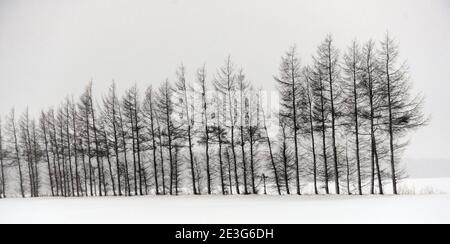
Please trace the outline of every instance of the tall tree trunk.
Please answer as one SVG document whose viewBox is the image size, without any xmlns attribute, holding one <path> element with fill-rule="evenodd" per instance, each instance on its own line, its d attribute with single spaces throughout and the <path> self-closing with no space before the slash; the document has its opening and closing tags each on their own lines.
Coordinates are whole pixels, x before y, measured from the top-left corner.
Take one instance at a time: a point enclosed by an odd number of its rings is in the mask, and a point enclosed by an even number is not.
<svg viewBox="0 0 450 244">
<path fill-rule="evenodd" d="M 145 174 L 144 170 L 146 170 L 142 167 L 141 158 L 140 139 L 140 133 L 139 135 L 140 130 L 138 122 L 138 114 L 137 110 L 138 105 L 136 95 L 135 93 L 134 100 L 134 110 L 133 108 L 134 116 L 135 129 L 136 137 L 136 145 L 137 161 L 139 176 L 139 192 L 142 197 L 143 193 L 143 183 L 145 183 L 145 187 L 147 190 L 147 184 L 148 183 L 144 182 L 145 176 L 143 179 L 143 174 Z"/>
<path fill-rule="evenodd" d="M 103 196 L 102 188 L 103 172 L 103 164 L 99 154 L 99 142 L 97 133 L 97 129 L 96 122 L 94 106 L 93 105 L 92 94 L 90 94 L 89 98 L 90 100 L 89 105 L 90 103 L 90 107 L 92 114 L 92 123 L 93 127 L 94 139 L 96 153 L 96 157 L 98 168 L 99 182 L 98 180 L 99 191 L 99 195 L 102 196 Z M 106 190 L 105 188 L 105 192 L 106 194 Z"/>
<path fill-rule="evenodd" d="M 160 147 L 159 146 L 160 152 L 161 167 L 162 181 L 162 185 L 163 195 L 166 195 L 166 187 L 164 162 L 163 146 L 162 139 L 162 133 L 161 128 L 158 122 L 158 136 Z"/>
<path fill-rule="evenodd" d="M 133 113 L 130 106 L 130 119 L 131 131 L 132 147 L 133 163 L 133 167 L 134 185 L 135 195 L 138 195 L 138 183 L 137 181 L 138 177 L 138 173 L 137 171 L 138 169 L 136 157 L 136 144 L 134 130 L 135 132 L 134 125 Z"/>
<path fill-rule="evenodd" d="M 166 116 L 165 114 L 167 126 L 168 146 L 169 153 L 170 169 L 170 195 L 173 195 L 174 168 L 174 164 L 172 148 L 172 139 L 171 120 L 170 115 L 169 106 L 166 106 L 166 112 L 165 110 Z M 170 104 L 170 98 L 168 97 L 167 90 L 164 98 L 167 105 Z M 168 87 L 165 88 L 168 89 Z"/>
<path fill-rule="evenodd" d="M 83 142 L 81 140 L 83 139 L 80 139 L 80 148 L 82 160 L 83 171 L 84 175 L 84 196 L 89 196 L 88 192 L 88 188 L 87 184 L 88 180 L 88 175 L 87 171 L 88 171 L 86 163 L 86 159 L 85 151 L 83 147 Z"/>
<path fill-rule="evenodd" d="M 204 67 L 203 69 L 201 78 L 202 94 L 203 111 L 205 126 L 205 150 L 206 162 L 207 178 L 207 182 L 208 194 L 212 193 L 211 185 L 212 185 L 211 175 L 210 162 L 210 151 L 209 153 L 210 145 L 208 117 L 208 110 L 206 92 L 205 74 Z M 224 193 L 223 174 L 222 162 L 222 158 L 220 155 L 220 169 L 222 188 L 222 193 Z M 221 147 L 220 150 L 221 152 Z"/>
<path fill-rule="evenodd" d="M 69 126 L 70 128 L 69 109 L 69 102 L 67 102 L 66 115 L 66 128 L 67 146 L 68 150 L 69 166 L 70 181 L 71 187 L 71 192 L 73 197 L 75 194 L 74 180 L 73 182 L 74 176 L 72 166 L 71 144 L 70 133 Z"/>
<path fill-rule="evenodd" d="M 151 91 L 150 92 L 151 97 L 149 98 L 150 104 L 150 125 L 152 140 L 153 161 L 154 171 L 154 175 L 155 187 L 156 195 L 160 195 L 160 192 L 158 178 L 157 156 L 157 148 L 156 139 L 155 126 L 155 122 L 153 106 L 153 97 Z M 161 163 L 162 165 L 162 160 Z"/>
<path fill-rule="evenodd" d="M 321 75 L 320 76 L 320 84 L 321 104 L 321 110 L 322 130 L 322 136 L 323 154 L 324 166 L 325 184 L 325 188 L 326 194 L 330 194 L 329 187 L 328 163 L 327 149 L 326 142 L 326 133 L 325 108 L 324 93 L 323 95 L 324 90 L 323 81 Z"/>
<path fill-rule="evenodd" d="M 105 146 L 106 157 L 107 159 L 110 176 L 111 183 L 113 190 L 113 195 L 116 196 L 117 196 L 117 194 L 116 189 L 114 176 L 112 168 L 111 158 L 109 149 L 109 145 L 107 135 L 106 129 L 104 128 Z"/>
<path fill-rule="evenodd" d="M 233 105 L 231 95 L 231 89 L 228 90 L 229 104 L 230 115 L 231 125 L 231 147 L 233 156 L 234 168 L 235 182 L 236 192 L 239 196 L 240 192 L 240 186 L 238 174 L 237 159 L 235 148 L 235 128 L 233 116 Z"/>
<path fill-rule="evenodd" d="M 298 149 L 299 151 L 298 142 L 298 133 L 299 127 L 298 129 L 297 114 L 297 105 L 296 86 L 295 73 L 294 66 L 292 65 L 292 70 L 291 68 L 292 86 L 292 100 L 293 119 L 294 135 L 295 159 L 296 175 L 296 179 L 297 195 L 301 195 L 300 181 L 299 154 Z M 292 64 L 294 63 L 292 59 Z"/>
<path fill-rule="evenodd" d="M 114 142 L 114 149 L 116 165 L 117 176 L 117 180 L 118 192 L 119 196 L 122 196 L 121 171 L 120 166 L 121 165 L 119 155 L 119 149 L 118 134 L 116 121 L 117 117 L 116 104 L 116 99 L 115 94 L 116 96 L 115 90 L 113 90 L 112 107 L 112 122 L 111 120 L 113 130 Z"/>
<path fill-rule="evenodd" d="M 193 189 L 194 195 L 196 195 L 200 194 L 198 190 L 197 192 L 195 177 L 195 173 L 194 168 L 195 170 L 194 163 L 194 157 L 192 140 L 191 127 L 189 119 L 188 120 L 188 134 L 189 152 L 190 158 L 191 170 L 193 185 Z"/>
<path fill-rule="evenodd" d="M 90 134 L 89 114 L 89 112 L 87 108 L 86 109 L 86 115 L 85 120 L 86 124 L 87 142 L 86 140 L 87 146 L 86 144 L 87 149 L 87 153 L 89 170 L 89 180 L 90 192 L 90 196 L 94 196 L 93 185 L 93 171 L 91 147 Z"/>
<path fill-rule="evenodd" d="M 52 121 L 51 125 L 52 125 L 49 132 L 50 136 L 51 147 L 53 158 L 54 178 L 55 178 L 56 192 L 57 196 L 61 196 L 62 194 L 62 185 L 60 177 L 60 165 L 59 152 L 57 144 L 57 140 L 56 123 L 53 111 L 51 111 L 51 115 L 48 115 L 51 117 Z"/>
<path fill-rule="evenodd" d="M 240 93 L 240 136 L 241 144 L 240 142 L 241 148 L 242 160 L 243 168 L 244 188 L 244 193 L 248 195 L 249 193 L 248 188 L 247 175 L 248 175 L 247 171 L 246 158 L 245 147 L 244 126 L 244 96 L 243 92 L 244 89 L 242 83 L 243 82 L 241 79 L 240 84 L 240 89 L 239 87 Z"/>
<path fill-rule="evenodd" d="M 313 158 L 313 169 L 314 187 L 314 191 L 316 195 L 320 192 L 318 192 L 317 175 L 317 162 L 316 149 L 315 140 L 314 129 L 313 110 L 313 103 L 310 91 L 309 84 L 308 87 L 308 96 L 309 114 L 310 130 L 311 142 Z"/>
<path fill-rule="evenodd" d="M 35 197 L 35 184 L 34 169 L 32 151 L 32 145 L 29 127 L 30 122 L 29 121 L 28 114 L 28 110 L 26 113 L 25 124 L 23 128 L 22 129 L 24 134 L 23 136 L 23 140 L 25 144 L 27 158 L 28 164 L 29 183 L 30 185 L 30 193 L 31 197 Z"/>
<path fill-rule="evenodd" d="M 33 136 L 33 146 L 34 160 L 35 162 L 34 166 L 35 176 L 35 196 L 38 197 L 40 196 L 40 177 L 38 163 L 39 165 L 39 158 L 37 144 L 36 126 L 34 120 L 33 122 L 32 132 Z"/>
<path fill-rule="evenodd" d="M 389 65 L 390 61 L 389 46 L 389 41 L 387 41 L 386 44 L 386 62 L 385 66 L 386 70 L 386 74 L 388 101 L 389 123 L 389 136 L 390 152 L 391 174 L 393 186 L 393 194 L 397 195 L 398 194 L 397 185 L 396 170 L 395 161 L 394 138 L 393 126 L 392 95 L 391 84 L 390 69 Z M 389 40 L 389 36 L 387 39 Z"/>
<path fill-rule="evenodd" d="M 22 197 L 25 198 L 24 184 L 23 177 L 21 162 L 17 136 L 17 132 L 15 122 L 14 113 L 13 111 L 11 120 L 13 131 L 14 142 L 15 148 L 16 158 L 18 165 L 19 173 L 20 189 Z"/>
<path fill-rule="evenodd" d="M 222 194 L 224 195 L 226 194 L 225 183 L 224 173 L 223 166 L 224 168 L 223 161 L 223 147 L 222 134 L 222 130 L 220 116 L 220 108 L 219 103 L 218 101 L 217 108 L 217 129 L 216 127 L 217 132 L 217 136 L 219 144 L 218 156 L 219 158 L 220 175 L 221 185 Z M 229 170 L 229 173 L 231 173 L 231 170 Z M 231 185 L 231 180 L 230 183 Z"/>
<path fill-rule="evenodd" d="M 69 191 L 67 176 L 66 162 L 66 158 L 64 146 L 65 145 L 64 141 L 63 126 L 64 128 L 62 119 L 61 118 L 60 125 L 60 129 L 59 127 L 60 133 L 60 141 L 61 147 L 62 165 L 62 171 L 63 191 L 63 195 L 64 197 L 68 197 Z"/>
<path fill-rule="evenodd" d="M 340 194 L 339 174 L 338 161 L 337 149 L 336 136 L 336 119 L 334 92 L 332 69 L 331 50 L 331 42 L 329 42 L 328 45 L 328 62 L 329 60 L 328 67 L 329 80 L 330 90 L 331 112 L 332 128 L 332 140 L 333 146 L 334 164 L 335 182 L 336 194 Z"/>
<path fill-rule="evenodd" d="M 126 188 L 128 192 L 128 196 L 132 195 L 131 194 L 131 188 L 129 176 L 129 168 L 127 154 L 127 145 L 125 135 L 124 123 L 123 119 L 122 112 L 119 105 L 118 110 L 118 112 L 120 125 L 120 129 L 123 149 L 124 159 L 125 172 L 124 174 L 125 178 Z"/>
<path fill-rule="evenodd" d="M 353 93 L 354 101 L 355 131 L 355 138 L 356 154 L 358 181 L 358 190 L 359 196 L 363 194 L 362 189 L 362 185 L 361 166 L 360 146 L 359 135 L 359 113 L 358 102 L 357 81 L 357 75 L 356 73 L 357 69 L 356 62 L 357 61 L 353 60 Z M 354 52 L 353 54 L 353 58 L 355 58 L 356 54 Z"/>
<path fill-rule="evenodd" d="M 79 171 L 78 145 L 77 128 L 76 119 L 77 115 L 75 105 L 73 105 L 72 108 L 72 115 L 73 135 L 73 141 L 74 153 L 75 173 L 76 189 L 77 197 L 80 197 L 81 185 L 81 181 Z"/>
</svg>

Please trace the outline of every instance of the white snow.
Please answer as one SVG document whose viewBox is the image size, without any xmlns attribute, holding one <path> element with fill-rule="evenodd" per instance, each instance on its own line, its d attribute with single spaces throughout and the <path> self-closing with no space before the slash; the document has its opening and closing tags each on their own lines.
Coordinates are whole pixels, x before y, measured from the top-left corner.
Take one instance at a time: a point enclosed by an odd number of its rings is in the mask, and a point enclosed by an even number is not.
<svg viewBox="0 0 450 244">
<path fill-rule="evenodd" d="M 404 193 L 414 193 L 418 195 L 384 196 L 273 196 L 182 196 L 178 197 L 162 196 L 133 197 L 129 198 L 72 198 L 0 199 L 0 224 L 7 223 L 165 223 L 184 224 L 188 223 L 207 224 L 225 223 L 236 224 L 246 224 L 309 223 L 450 223 L 450 178 L 435 179 L 406 180 L 400 187 Z"/>
</svg>

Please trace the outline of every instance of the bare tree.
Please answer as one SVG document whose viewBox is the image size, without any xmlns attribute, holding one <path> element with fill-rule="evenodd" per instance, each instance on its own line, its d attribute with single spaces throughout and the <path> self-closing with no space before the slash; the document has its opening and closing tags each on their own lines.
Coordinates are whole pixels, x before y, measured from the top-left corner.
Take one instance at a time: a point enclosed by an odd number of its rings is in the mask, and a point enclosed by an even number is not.
<svg viewBox="0 0 450 244">
<path fill-rule="evenodd" d="M 119 120 L 118 112 L 119 102 L 117 97 L 116 86 L 115 82 L 113 82 L 109 89 L 109 93 L 103 100 L 104 113 L 104 117 L 107 121 L 108 127 L 111 132 L 113 136 L 113 147 L 117 177 L 118 195 L 122 197 L 122 183 L 121 164 L 119 152 L 119 124 L 118 120 Z"/>
<path fill-rule="evenodd" d="M 28 181 L 30 188 L 30 193 L 31 197 L 37 197 L 36 188 L 36 180 L 35 175 L 36 173 L 34 165 L 33 147 L 32 145 L 30 127 L 30 118 L 28 108 L 24 113 L 19 121 L 19 134 L 20 142 L 19 146 L 22 147 L 22 152 L 28 167 Z"/>
<path fill-rule="evenodd" d="M 216 90 L 222 94 L 225 94 L 227 98 L 227 106 L 229 114 L 229 118 L 230 134 L 231 132 L 230 138 L 232 154 L 234 166 L 235 185 L 237 194 L 240 194 L 240 187 L 238 171 L 237 160 L 237 156 L 235 146 L 235 135 L 236 117 L 233 113 L 233 109 L 235 105 L 234 101 L 234 97 L 236 90 L 236 78 L 235 69 L 230 56 L 226 60 L 224 65 L 218 70 L 214 84 Z"/>
<path fill-rule="evenodd" d="M 193 193 L 195 195 L 200 194 L 196 187 L 195 172 L 194 154 L 193 147 L 194 147 L 193 142 L 193 133 L 192 129 L 194 120 L 192 116 L 190 108 L 191 104 L 190 103 L 188 94 L 189 88 L 186 81 L 185 72 L 185 68 L 182 64 L 177 71 L 177 81 L 175 85 L 179 101 L 178 105 L 180 106 L 180 110 L 182 123 L 186 127 L 185 130 L 187 135 L 187 139 L 189 151 L 189 159 L 191 172 Z M 208 192 L 210 193 L 210 188 Z"/>
<path fill-rule="evenodd" d="M 228 149 L 226 148 L 227 140 L 225 127 L 223 124 L 225 120 L 226 112 L 224 107 L 226 103 L 226 99 L 219 98 L 221 93 L 216 90 L 215 97 L 213 102 L 215 107 L 216 112 L 214 113 L 215 121 L 215 125 L 213 129 L 214 133 L 213 134 L 217 144 L 218 144 L 218 148 L 217 155 L 219 163 L 220 178 L 222 194 L 224 195 L 228 193 L 232 195 L 233 193 L 231 177 L 232 177 L 231 170 L 231 164 L 230 160 L 226 161 L 228 162 L 227 166 L 228 170 L 229 189 L 228 192 L 226 188 L 225 169 L 225 164 L 224 153 L 226 153 L 228 160 L 229 158 Z"/>
<path fill-rule="evenodd" d="M 52 165 L 50 157 L 49 145 L 48 134 L 48 122 L 46 114 L 42 111 L 41 114 L 40 122 L 41 136 L 43 140 L 45 148 L 45 155 L 47 162 L 48 175 L 52 196 L 55 196 L 55 191 L 54 182 L 53 178 L 54 174 L 52 171 Z"/>
<path fill-rule="evenodd" d="M 304 76 L 305 81 L 304 82 L 305 87 L 304 87 L 306 95 L 307 108 L 306 119 L 309 122 L 309 130 L 305 130 L 307 134 L 309 132 L 311 139 L 311 147 L 313 159 L 313 172 L 314 188 L 314 192 L 316 195 L 319 193 L 318 188 L 318 181 L 317 183 L 318 175 L 317 161 L 316 148 L 315 134 L 314 105 L 315 102 L 314 97 L 314 92 L 312 89 L 311 72 L 310 68 L 305 68 L 303 72 L 305 77 Z M 308 128 L 306 125 L 305 128 Z"/>
<path fill-rule="evenodd" d="M 389 135 L 390 164 L 391 166 L 391 177 L 393 185 L 393 193 L 398 194 L 397 184 L 398 176 L 396 158 L 396 152 L 401 149 L 402 145 L 401 140 L 408 131 L 422 126 L 427 123 L 422 111 L 423 103 L 423 98 L 419 95 L 413 96 L 411 90 L 412 86 L 409 79 L 407 67 L 405 63 L 398 65 L 399 47 L 387 33 L 381 44 L 380 62 L 382 63 L 380 69 L 385 93 L 387 102 L 387 110 L 388 114 L 387 127 L 387 131 Z"/>
<path fill-rule="evenodd" d="M 327 143 L 327 139 L 326 135 L 328 130 L 328 110 L 329 104 L 325 96 L 326 89 L 325 91 L 324 77 L 321 69 L 317 63 L 315 63 L 312 72 L 311 76 L 309 77 L 310 81 L 310 85 L 312 90 L 312 96 L 314 99 L 314 109 L 313 118 L 315 122 L 317 131 L 321 132 L 322 146 L 322 154 L 324 167 L 323 174 L 324 174 L 325 190 L 326 194 L 330 194 L 329 185 L 329 169 L 328 162 Z"/>
<path fill-rule="evenodd" d="M 332 145 L 334 168 L 334 172 L 336 193 L 340 195 L 339 174 L 339 165 L 338 158 L 337 139 L 336 137 L 337 133 L 337 120 L 339 116 L 339 111 L 336 110 L 338 106 L 337 101 L 339 98 L 339 94 L 336 90 L 340 87 L 341 80 L 339 76 L 340 76 L 339 65 L 339 55 L 337 50 L 334 46 L 334 42 L 332 36 L 328 35 L 318 49 L 317 56 L 315 60 L 324 74 L 324 78 L 328 83 L 331 118 L 332 140 Z"/>
<path fill-rule="evenodd" d="M 13 108 L 10 113 L 9 120 L 9 131 L 8 131 L 11 143 L 12 145 L 13 143 L 13 149 L 15 153 L 15 157 L 14 160 L 17 165 L 18 169 L 19 176 L 20 192 L 22 197 L 25 198 L 25 192 L 23 174 L 21 162 L 21 153 L 19 149 L 18 133 L 16 125 L 15 111 Z"/>
<path fill-rule="evenodd" d="M 93 156 L 91 145 L 91 131 L 90 118 L 92 114 L 90 107 L 89 90 L 86 90 L 84 94 L 81 96 L 79 105 L 78 106 L 80 113 L 80 120 L 82 131 L 82 137 L 85 144 L 84 150 L 83 150 L 86 155 L 88 159 L 88 168 L 89 188 L 89 192 L 90 196 L 94 196 L 94 173 L 92 161 L 92 154 Z M 86 182 L 88 180 L 85 178 Z"/>
<path fill-rule="evenodd" d="M 202 116 L 204 130 L 203 134 L 205 147 L 206 167 L 207 181 L 208 194 L 212 194 L 212 180 L 210 149 L 210 137 L 209 114 L 209 104 L 207 94 L 206 71 L 205 65 L 201 68 L 197 70 L 197 83 L 200 88 L 201 99 L 202 107 Z M 220 164 L 222 192 L 224 192 L 223 171 L 222 165 L 223 167 L 222 155 L 220 155 Z M 222 146 L 220 141 L 220 146 L 219 153 L 222 154 Z"/>
<path fill-rule="evenodd" d="M 361 73 L 361 69 L 362 56 L 360 48 L 356 41 L 354 41 L 350 47 L 344 57 L 343 69 L 345 76 L 345 84 L 344 86 L 347 98 L 346 100 L 347 110 L 348 111 L 347 116 L 350 120 L 348 124 L 353 126 L 353 130 L 351 129 L 349 130 L 354 132 L 355 141 L 357 170 L 358 184 L 358 191 L 359 195 L 363 195 L 362 188 L 361 157 L 360 142 L 360 106 L 362 106 L 361 91 Z"/>
<path fill-rule="evenodd" d="M 137 118 L 137 106 L 140 106 L 136 103 L 138 94 L 137 87 L 133 86 L 132 88 L 128 89 L 122 101 L 124 113 L 129 129 L 127 134 L 131 140 L 133 160 L 133 170 L 134 186 L 135 194 L 143 195 L 143 183 L 142 168 L 140 156 L 140 151 L 138 147 L 140 148 L 139 131 L 139 118 Z"/>
<path fill-rule="evenodd" d="M 294 147 L 296 174 L 296 182 L 297 194 L 301 196 L 300 177 L 299 146 L 298 137 L 299 129 L 299 115 L 298 100 L 301 95 L 301 84 L 300 80 L 301 76 L 301 67 L 295 45 L 289 49 L 289 50 L 282 59 L 279 77 L 274 77 L 278 84 L 281 97 L 281 111 L 280 116 L 287 119 L 285 121 L 292 131 L 294 139 Z"/>
<path fill-rule="evenodd" d="M 380 194 L 383 194 L 383 188 L 381 176 L 381 171 L 379 162 L 378 145 L 376 137 L 377 124 L 376 122 L 380 116 L 380 103 L 382 100 L 382 94 L 380 80 L 377 75 L 379 71 L 379 62 L 377 59 L 376 54 L 375 43 L 372 41 L 368 41 L 363 48 L 363 61 L 362 65 L 363 73 L 363 89 L 364 95 L 369 99 L 368 110 L 363 111 L 363 117 L 370 122 L 370 129 L 371 161 L 371 194 L 375 194 L 375 171 L 377 175 Z"/>
<path fill-rule="evenodd" d="M 242 68 L 237 75 L 236 79 L 237 81 L 237 90 L 239 94 L 239 114 L 240 126 L 239 124 L 240 138 L 241 152 L 244 184 L 244 188 L 245 194 L 249 194 L 247 177 L 248 177 L 245 147 L 246 143 L 246 137 L 244 128 L 246 128 L 245 123 L 245 118 L 246 114 L 245 109 L 245 104 L 247 100 L 247 91 L 250 86 L 244 74 Z"/>
<path fill-rule="evenodd" d="M 154 106 L 154 95 L 153 88 L 149 87 L 146 92 L 145 96 L 143 109 L 144 115 L 147 119 L 147 123 L 146 123 L 149 127 L 149 132 L 151 139 L 151 145 L 153 160 L 153 165 L 154 177 L 156 193 L 158 196 L 160 193 L 158 176 L 157 153 L 157 149 L 158 149 L 156 140 L 157 140 L 156 122 L 156 118 Z M 163 168 L 163 158 L 160 163 Z M 165 188 L 165 185 L 162 186 Z"/>
<path fill-rule="evenodd" d="M 173 143 L 174 127 L 172 119 L 173 111 L 174 111 L 172 99 L 173 93 L 172 87 L 167 79 L 162 85 L 159 90 L 157 98 L 157 107 L 159 111 L 159 116 L 158 120 L 161 121 L 163 127 L 165 131 L 166 141 L 164 144 L 166 146 L 169 153 L 170 175 L 170 194 L 173 195 L 173 186 L 175 178 L 175 167 L 174 169 L 175 164 L 173 148 Z"/>
</svg>

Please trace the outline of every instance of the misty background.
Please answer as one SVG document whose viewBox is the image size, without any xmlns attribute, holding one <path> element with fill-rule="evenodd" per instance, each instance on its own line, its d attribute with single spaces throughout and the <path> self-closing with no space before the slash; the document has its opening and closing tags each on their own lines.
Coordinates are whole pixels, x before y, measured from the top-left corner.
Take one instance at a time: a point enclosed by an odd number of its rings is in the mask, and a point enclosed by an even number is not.
<svg viewBox="0 0 450 244">
<path fill-rule="evenodd" d="M 249 79 L 268 92 L 276 90 L 273 76 L 277 74 L 281 57 L 290 46 L 296 44 L 304 65 L 308 64 L 318 45 L 328 33 L 332 33 L 342 53 L 354 38 L 363 43 L 371 38 L 378 42 L 388 30 L 400 45 L 401 58 L 408 61 L 415 92 L 422 92 L 426 98 L 425 111 L 432 118 L 430 125 L 412 134 L 411 143 L 404 156 L 411 177 L 450 177 L 450 94 L 450 1 L 446 0 L 300 0 L 119 0 L 0 0 L 0 115 L 3 119 L 14 106 L 19 114 L 29 106 L 31 114 L 35 114 L 50 106 L 56 106 L 69 95 L 78 97 L 92 78 L 97 101 L 106 91 L 112 80 L 116 81 L 121 91 L 136 83 L 143 91 L 149 84 L 157 85 L 166 78 L 174 79 L 176 67 L 183 63 L 187 68 L 187 77 L 193 82 L 196 69 L 206 64 L 210 81 L 226 57 L 230 55 L 238 67 L 243 67 Z"/>
</svg>

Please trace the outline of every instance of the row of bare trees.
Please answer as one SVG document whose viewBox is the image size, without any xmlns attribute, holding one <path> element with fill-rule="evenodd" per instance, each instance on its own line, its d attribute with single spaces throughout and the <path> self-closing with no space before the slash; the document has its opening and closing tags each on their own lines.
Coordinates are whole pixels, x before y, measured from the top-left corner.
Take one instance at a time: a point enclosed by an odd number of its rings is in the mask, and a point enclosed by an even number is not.
<svg viewBox="0 0 450 244">
<path fill-rule="evenodd" d="M 278 76 L 274 77 L 279 89 L 280 107 L 276 112 L 266 110 L 267 96 L 260 90 L 256 90 L 242 69 L 237 69 L 229 57 L 209 82 L 205 66 L 197 70 L 195 81 L 188 82 L 184 65 L 177 69 L 175 82 L 165 81 L 157 88 L 149 87 L 142 95 L 134 85 L 120 97 L 114 81 L 102 99 L 93 98 L 92 81 L 78 100 L 69 97 L 57 107 L 42 111 L 38 120 L 32 119 L 27 110 L 18 118 L 13 108 L 4 125 L 0 120 L 0 196 L 38 197 L 43 196 L 108 196 L 203 194 L 251 194 L 266 193 L 289 194 L 294 193 L 335 194 L 384 194 L 386 184 L 392 184 L 393 194 L 399 193 L 397 183 L 405 174 L 400 159 L 407 142 L 408 132 L 427 123 L 422 111 L 423 98 L 412 95 L 407 66 L 398 60 L 398 47 L 388 35 L 377 45 L 373 40 L 360 45 L 356 40 L 342 55 L 337 49 L 330 34 L 319 46 L 309 65 L 302 65 L 294 46 L 282 58 Z"/>
</svg>

